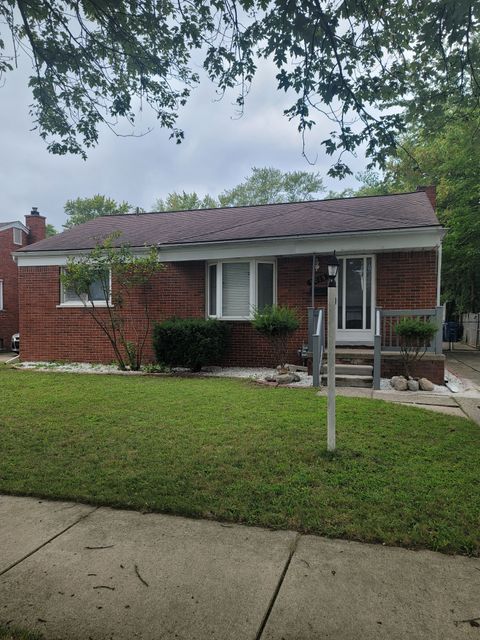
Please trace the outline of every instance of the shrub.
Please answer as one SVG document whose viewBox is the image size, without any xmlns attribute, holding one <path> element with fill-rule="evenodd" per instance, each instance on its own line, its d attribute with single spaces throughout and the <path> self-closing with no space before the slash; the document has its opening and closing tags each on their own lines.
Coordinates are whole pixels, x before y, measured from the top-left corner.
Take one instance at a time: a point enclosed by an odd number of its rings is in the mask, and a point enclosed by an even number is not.
<svg viewBox="0 0 480 640">
<path fill-rule="evenodd" d="M 268 306 L 260 310 L 256 310 L 252 322 L 253 327 L 270 341 L 274 350 L 275 363 L 283 367 L 285 364 L 288 347 L 288 335 L 296 330 L 299 326 L 299 322 L 296 311 L 286 306 Z"/>
<path fill-rule="evenodd" d="M 156 356 L 158 362 L 170 366 L 181 366 L 186 367 L 198 372 L 202 367 L 222 361 L 226 349 L 229 329 L 227 324 L 218 320 L 190 318 L 186 319 L 174 318 L 155 325 L 153 335 L 153 344 Z"/>
<path fill-rule="evenodd" d="M 400 348 L 407 379 L 410 375 L 411 367 L 412 363 L 422 358 L 431 341 L 434 337 L 438 329 L 434 323 L 416 318 L 403 318 L 400 322 L 395 325 L 395 332 L 399 337 Z"/>
</svg>

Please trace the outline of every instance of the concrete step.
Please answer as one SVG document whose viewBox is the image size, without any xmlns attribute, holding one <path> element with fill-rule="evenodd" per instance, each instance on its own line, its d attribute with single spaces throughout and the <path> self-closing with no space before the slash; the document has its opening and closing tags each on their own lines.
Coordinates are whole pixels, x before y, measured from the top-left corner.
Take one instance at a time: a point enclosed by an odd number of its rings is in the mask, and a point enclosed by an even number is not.
<svg viewBox="0 0 480 640">
<path fill-rule="evenodd" d="M 341 387 L 355 387 L 372 388 L 373 384 L 373 377 L 368 375 L 353 375 L 341 374 L 343 375 L 336 374 L 335 379 L 336 386 Z M 321 378 L 322 387 L 327 385 L 327 375 L 323 374 Z"/>
<path fill-rule="evenodd" d="M 371 365 L 340 364 L 336 363 L 335 370 L 336 375 L 349 375 L 372 376 L 373 374 L 373 366 Z M 325 363 L 322 367 L 322 373 L 327 373 L 328 369 L 327 365 Z"/>
</svg>

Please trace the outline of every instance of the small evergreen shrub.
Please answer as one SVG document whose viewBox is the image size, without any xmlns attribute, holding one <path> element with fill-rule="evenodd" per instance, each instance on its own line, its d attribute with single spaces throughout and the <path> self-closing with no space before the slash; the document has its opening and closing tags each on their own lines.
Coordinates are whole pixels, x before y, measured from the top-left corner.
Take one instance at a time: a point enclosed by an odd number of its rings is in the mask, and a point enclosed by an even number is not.
<svg viewBox="0 0 480 640">
<path fill-rule="evenodd" d="M 271 342 L 275 359 L 275 364 L 284 367 L 288 350 L 288 336 L 296 330 L 299 326 L 299 321 L 295 310 L 286 306 L 273 306 L 265 306 L 262 310 L 255 310 L 254 316 L 252 320 L 252 325 L 256 330 L 267 338 Z"/>
<path fill-rule="evenodd" d="M 200 371 L 202 367 L 221 362 L 224 356 L 227 345 L 229 329 L 228 324 L 214 319 L 180 318 L 174 318 L 155 325 L 153 333 L 153 344 L 157 362 L 172 367 L 176 366 L 187 367 L 195 371 Z"/>
<path fill-rule="evenodd" d="M 407 378 L 410 376 L 411 366 L 416 360 L 420 360 L 423 356 L 431 341 L 434 337 L 438 329 L 434 323 L 416 318 L 411 318 L 405 317 L 396 324 L 394 329 L 399 338 L 400 348 L 406 374 Z"/>
</svg>

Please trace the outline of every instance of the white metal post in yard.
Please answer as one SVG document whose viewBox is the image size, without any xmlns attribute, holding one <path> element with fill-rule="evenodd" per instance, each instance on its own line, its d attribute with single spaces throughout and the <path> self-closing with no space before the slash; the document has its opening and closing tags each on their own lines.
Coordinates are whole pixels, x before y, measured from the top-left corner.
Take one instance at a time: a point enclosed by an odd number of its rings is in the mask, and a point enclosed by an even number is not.
<svg viewBox="0 0 480 640">
<path fill-rule="evenodd" d="M 327 263 L 329 280 L 328 287 L 328 344 L 327 367 L 327 451 L 334 451 L 336 447 L 336 425 L 335 368 L 336 324 L 337 320 L 336 307 L 337 290 L 336 285 L 336 279 L 339 263 L 334 251 L 334 255 L 328 258 Z"/>
<path fill-rule="evenodd" d="M 336 420 L 335 375 L 335 352 L 336 330 L 336 296 L 337 290 L 335 286 L 328 286 L 328 352 L 327 361 L 328 381 L 327 412 L 328 410 L 327 427 L 328 431 L 327 438 L 327 447 L 328 451 L 334 451 L 336 447 Z"/>
</svg>

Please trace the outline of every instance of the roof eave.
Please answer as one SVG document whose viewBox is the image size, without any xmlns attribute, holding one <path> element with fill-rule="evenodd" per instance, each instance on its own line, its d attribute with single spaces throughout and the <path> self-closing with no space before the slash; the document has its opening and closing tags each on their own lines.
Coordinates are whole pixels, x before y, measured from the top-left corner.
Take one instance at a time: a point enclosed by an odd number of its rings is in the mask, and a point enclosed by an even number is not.
<svg viewBox="0 0 480 640">
<path fill-rule="evenodd" d="M 296 255 L 314 253 L 321 253 L 323 249 L 331 251 L 338 246 L 337 252 L 362 250 L 381 251 L 402 249 L 406 250 L 439 246 L 446 231 L 439 225 L 431 226 L 349 232 L 335 232 L 323 234 L 316 234 L 231 240 L 220 240 L 185 243 L 169 243 L 146 246 L 132 246 L 132 250 L 138 254 L 146 253 L 153 246 L 157 246 L 159 253 L 165 261 L 173 261 L 222 259 L 226 257 L 239 257 L 255 255 L 261 256 L 272 255 Z M 24 266 L 31 264 L 65 264 L 68 258 L 88 253 L 92 248 L 28 251 L 17 251 L 12 254 L 19 265 Z"/>
</svg>

